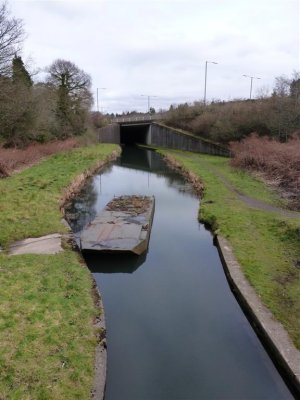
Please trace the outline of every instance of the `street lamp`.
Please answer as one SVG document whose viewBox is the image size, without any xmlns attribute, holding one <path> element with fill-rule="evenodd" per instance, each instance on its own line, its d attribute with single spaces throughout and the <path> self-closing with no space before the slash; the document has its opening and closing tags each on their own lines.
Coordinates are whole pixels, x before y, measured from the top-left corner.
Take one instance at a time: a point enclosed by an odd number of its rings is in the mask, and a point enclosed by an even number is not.
<svg viewBox="0 0 300 400">
<path fill-rule="evenodd" d="M 252 98 L 252 91 L 253 83 L 253 79 L 260 79 L 262 78 L 252 76 L 244 75 L 242 76 L 245 77 L 250 78 L 250 101 Z"/>
<path fill-rule="evenodd" d="M 217 62 L 211 61 L 206 61 L 205 64 L 205 79 L 204 94 L 204 105 L 206 105 L 206 96 L 207 80 L 207 64 L 210 63 L 214 64 L 218 64 Z"/>
<path fill-rule="evenodd" d="M 148 113 L 150 113 L 150 98 L 155 98 L 159 96 L 156 96 L 150 95 L 152 96 L 148 95 L 145 95 L 143 94 L 140 96 L 145 97 L 149 98 L 148 99 Z"/>
<path fill-rule="evenodd" d="M 97 98 L 96 96 L 97 102 L 97 111 L 99 114 L 99 99 L 98 94 L 99 90 L 105 90 L 108 88 L 97 88 Z"/>
</svg>

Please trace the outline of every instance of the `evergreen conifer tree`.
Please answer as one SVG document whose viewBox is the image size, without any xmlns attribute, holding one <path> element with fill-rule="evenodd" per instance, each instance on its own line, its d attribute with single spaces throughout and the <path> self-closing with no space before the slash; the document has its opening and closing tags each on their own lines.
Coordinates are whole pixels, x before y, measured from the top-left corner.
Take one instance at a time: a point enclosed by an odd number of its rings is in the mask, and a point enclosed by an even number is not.
<svg viewBox="0 0 300 400">
<path fill-rule="evenodd" d="M 33 83 L 29 73 L 28 72 L 24 65 L 22 58 L 19 56 L 15 56 L 12 63 L 12 78 L 14 83 L 18 83 L 23 84 L 28 87 L 31 87 Z"/>
</svg>

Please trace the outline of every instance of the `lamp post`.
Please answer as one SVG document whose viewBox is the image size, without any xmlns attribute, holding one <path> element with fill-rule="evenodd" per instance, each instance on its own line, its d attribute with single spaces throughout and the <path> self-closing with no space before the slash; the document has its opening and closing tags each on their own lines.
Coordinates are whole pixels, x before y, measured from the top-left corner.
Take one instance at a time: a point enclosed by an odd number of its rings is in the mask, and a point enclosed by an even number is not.
<svg viewBox="0 0 300 400">
<path fill-rule="evenodd" d="M 98 94 L 99 90 L 106 90 L 106 88 L 97 88 L 97 94 L 96 98 L 97 102 L 97 111 L 99 114 L 99 98 Z"/>
<path fill-rule="evenodd" d="M 205 61 L 205 78 L 204 93 L 204 105 L 206 105 L 206 97 L 207 81 L 207 64 L 209 63 L 214 64 L 218 64 L 217 62 L 211 61 Z"/>
<path fill-rule="evenodd" d="M 150 98 L 155 98 L 159 96 L 155 96 L 151 95 L 153 96 L 147 95 L 142 94 L 141 96 L 143 97 L 147 97 L 148 99 L 148 113 L 150 113 Z"/>
<path fill-rule="evenodd" d="M 252 93 L 253 83 L 253 79 L 260 79 L 262 78 L 252 76 L 244 75 L 242 76 L 245 77 L 250 78 L 250 101 L 252 98 Z"/>
</svg>

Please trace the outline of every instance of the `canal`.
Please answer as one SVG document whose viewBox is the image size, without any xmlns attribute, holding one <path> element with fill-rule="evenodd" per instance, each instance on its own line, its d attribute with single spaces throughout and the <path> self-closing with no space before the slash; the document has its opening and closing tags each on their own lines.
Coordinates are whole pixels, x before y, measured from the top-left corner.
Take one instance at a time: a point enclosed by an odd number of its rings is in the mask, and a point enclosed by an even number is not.
<svg viewBox="0 0 300 400">
<path fill-rule="evenodd" d="M 240 308 L 228 285 L 212 235 L 197 219 L 199 200 L 183 178 L 168 168 L 159 155 L 154 152 L 126 146 L 119 160 L 105 170 L 88 181 L 80 194 L 73 202 L 68 211 L 70 223 L 76 235 L 114 196 L 128 194 L 155 195 L 156 206 L 148 253 L 141 257 L 131 256 L 99 255 L 86 258 L 87 263 L 94 276 L 102 295 L 106 314 L 108 357 L 108 371 L 105 400 L 200 400 L 221 399 L 238 400 L 289 399 L 293 398 Z"/>
</svg>

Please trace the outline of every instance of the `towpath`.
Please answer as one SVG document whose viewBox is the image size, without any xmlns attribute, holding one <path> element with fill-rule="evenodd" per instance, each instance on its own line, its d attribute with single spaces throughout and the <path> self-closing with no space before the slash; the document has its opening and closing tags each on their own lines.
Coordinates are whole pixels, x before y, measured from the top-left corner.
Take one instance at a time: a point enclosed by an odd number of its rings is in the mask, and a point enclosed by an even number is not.
<svg viewBox="0 0 300 400">
<path fill-rule="evenodd" d="M 215 169 L 212 169 L 211 172 L 213 172 L 231 192 L 235 193 L 242 202 L 253 208 L 259 209 L 272 212 L 276 212 L 284 216 L 293 218 L 300 219 L 300 212 L 290 210 L 275 206 L 262 201 L 251 197 L 246 195 L 241 192 L 229 182 L 225 176 Z"/>
</svg>

